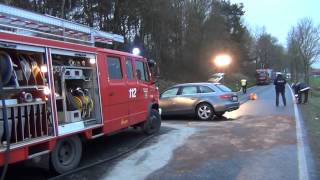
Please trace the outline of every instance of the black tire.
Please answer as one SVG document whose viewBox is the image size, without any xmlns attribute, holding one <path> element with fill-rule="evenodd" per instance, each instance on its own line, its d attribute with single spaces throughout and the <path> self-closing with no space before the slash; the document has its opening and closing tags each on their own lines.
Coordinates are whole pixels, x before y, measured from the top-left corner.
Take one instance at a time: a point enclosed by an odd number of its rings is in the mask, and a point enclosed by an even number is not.
<svg viewBox="0 0 320 180">
<path fill-rule="evenodd" d="M 212 106 L 208 103 L 202 103 L 198 105 L 196 109 L 196 115 L 198 119 L 203 120 L 210 120 L 212 119 L 214 114 L 214 110 Z"/>
<path fill-rule="evenodd" d="M 70 137 L 58 140 L 57 144 L 53 150 L 50 155 L 50 168 L 55 172 L 61 174 L 75 168 L 79 165 L 81 159 L 82 153 L 82 143 L 79 137 L 77 136 L 74 136 Z"/>
<path fill-rule="evenodd" d="M 219 113 L 215 113 L 215 116 L 218 118 L 222 118 L 225 113 L 226 112 L 217 112 Z"/>
<path fill-rule="evenodd" d="M 150 135 L 159 132 L 161 125 L 161 117 L 158 111 L 154 109 L 152 109 L 147 120 L 143 123 L 142 124 L 142 130 L 145 134 Z"/>
</svg>

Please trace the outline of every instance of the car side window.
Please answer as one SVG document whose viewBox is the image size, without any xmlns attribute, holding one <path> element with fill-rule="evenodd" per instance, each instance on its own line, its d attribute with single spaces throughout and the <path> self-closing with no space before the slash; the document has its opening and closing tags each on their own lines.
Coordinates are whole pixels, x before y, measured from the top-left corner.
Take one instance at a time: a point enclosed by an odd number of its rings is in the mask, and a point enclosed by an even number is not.
<svg viewBox="0 0 320 180">
<path fill-rule="evenodd" d="M 197 92 L 197 87 L 195 86 L 185 86 L 187 87 L 183 87 L 181 91 L 181 95 L 190 95 L 198 93 Z"/>
<path fill-rule="evenodd" d="M 122 76 L 121 63 L 120 58 L 112 57 L 108 57 L 107 59 L 108 71 L 108 75 L 109 79 L 113 80 L 117 80 L 122 79 L 123 75 Z"/>
<path fill-rule="evenodd" d="M 210 88 L 206 86 L 199 86 L 200 93 L 209 93 L 216 92 Z"/>
<path fill-rule="evenodd" d="M 178 92 L 179 88 L 174 88 L 170 89 L 162 93 L 161 98 L 164 98 L 176 96 Z"/>
</svg>

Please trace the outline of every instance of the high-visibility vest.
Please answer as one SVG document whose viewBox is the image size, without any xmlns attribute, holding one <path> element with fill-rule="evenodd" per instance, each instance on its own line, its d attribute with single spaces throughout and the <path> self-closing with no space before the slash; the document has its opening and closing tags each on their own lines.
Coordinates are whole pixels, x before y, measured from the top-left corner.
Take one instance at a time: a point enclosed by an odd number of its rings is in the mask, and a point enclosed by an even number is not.
<svg viewBox="0 0 320 180">
<path fill-rule="evenodd" d="M 242 79 L 241 82 L 241 86 L 246 86 L 247 84 L 247 80 L 246 79 Z"/>
</svg>

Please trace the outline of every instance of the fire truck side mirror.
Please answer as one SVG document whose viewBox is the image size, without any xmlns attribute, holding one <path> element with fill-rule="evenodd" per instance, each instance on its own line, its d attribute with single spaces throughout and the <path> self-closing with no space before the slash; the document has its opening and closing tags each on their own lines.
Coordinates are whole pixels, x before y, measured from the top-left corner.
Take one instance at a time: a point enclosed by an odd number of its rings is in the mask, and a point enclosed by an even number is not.
<svg viewBox="0 0 320 180">
<path fill-rule="evenodd" d="M 152 78 L 151 77 L 152 81 L 152 85 L 153 84 L 157 83 L 158 79 L 159 79 L 160 75 L 159 67 L 158 67 L 156 62 L 154 60 L 150 59 L 148 61 L 148 65 L 151 72 Z"/>
</svg>

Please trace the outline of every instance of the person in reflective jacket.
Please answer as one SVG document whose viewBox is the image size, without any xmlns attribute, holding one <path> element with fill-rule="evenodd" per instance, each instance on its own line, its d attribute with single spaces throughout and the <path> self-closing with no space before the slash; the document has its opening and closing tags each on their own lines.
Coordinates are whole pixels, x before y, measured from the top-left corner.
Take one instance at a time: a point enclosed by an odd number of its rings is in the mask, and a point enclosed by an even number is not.
<svg viewBox="0 0 320 180">
<path fill-rule="evenodd" d="M 310 88 L 307 84 L 302 82 L 299 82 L 295 84 L 294 83 L 292 87 L 295 93 L 296 98 L 297 96 L 298 104 L 301 104 L 302 102 L 302 93 L 304 96 L 304 102 L 302 103 L 307 103 L 308 101 L 308 96 Z"/>
<path fill-rule="evenodd" d="M 285 88 L 286 82 L 285 78 L 280 74 L 279 74 L 274 81 L 275 88 L 276 94 L 276 106 L 279 106 L 279 95 L 281 94 L 283 102 L 283 105 L 286 106 Z"/>
<path fill-rule="evenodd" d="M 241 79 L 240 83 L 242 88 L 243 94 L 245 94 L 247 90 L 247 80 L 245 79 Z"/>
</svg>

